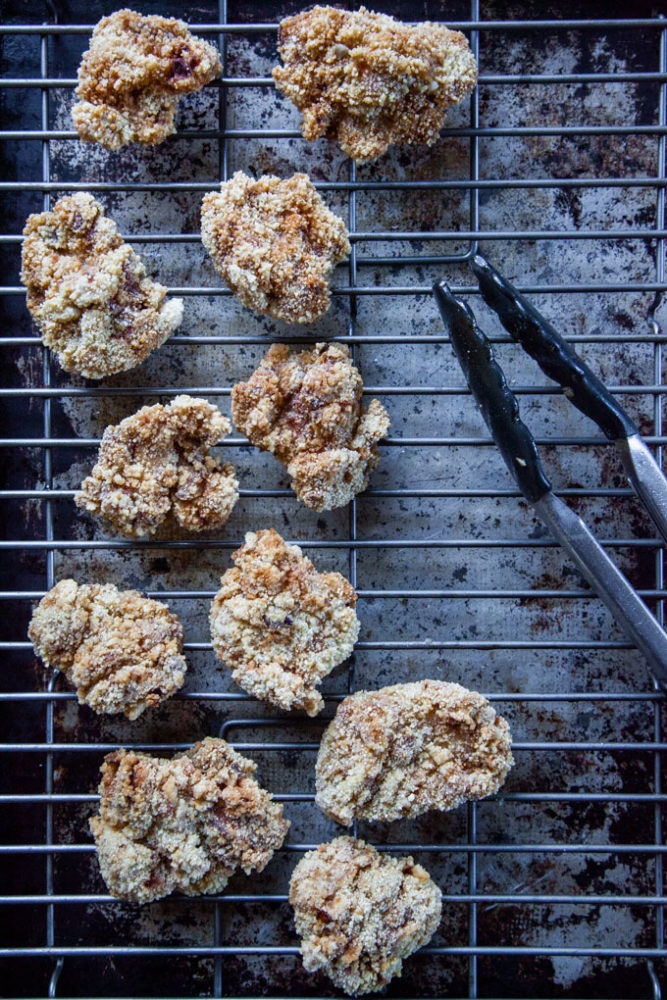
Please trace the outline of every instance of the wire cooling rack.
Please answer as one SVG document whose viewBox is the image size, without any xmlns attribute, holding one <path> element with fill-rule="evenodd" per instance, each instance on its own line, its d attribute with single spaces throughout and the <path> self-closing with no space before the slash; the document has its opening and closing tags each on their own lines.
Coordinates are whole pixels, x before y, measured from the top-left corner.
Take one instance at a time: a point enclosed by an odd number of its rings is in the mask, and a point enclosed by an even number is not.
<svg viewBox="0 0 667 1000">
<path fill-rule="evenodd" d="M 79 143 L 69 118 L 76 67 L 94 21 L 114 5 L 53 4 L 9 7 L 0 30 L 4 215 L 3 360 L 3 549 L 2 842 L 2 995 L 333 996 L 328 980 L 303 973 L 286 900 L 288 877 L 298 854 L 341 832 L 313 804 L 313 765 L 322 723 L 285 717 L 248 698 L 215 666 L 206 627 L 207 606 L 244 530 L 273 524 L 321 565 L 345 572 L 358 591 L 362 634 L 353 659 L 326 681 L 327 717 L 348 691 L 432 675 L 480 689 L 512 723 L 517 764 L 500 795 L 452 814 L 357 831 L 384 851 L 410 852 L 430 870 L 444 891 L 443 927 L 386 992 L 395 997 L 659 997 L 664 969 L 662 807 L 663 702 L 640 659 L 518 498 L 468 394 L 428 293 L 442 273 L 479 308 L 541 444 L 558 492 L 581 510 L 662 620 L 665 594 L 662 551 L 607 446 L 513 346 L 484 311 L 464 262 L 479 246 L 555 320 L 625 402 L 659 455 L 663 444 L 662 297 L 665 287 L 666 31 L 656 9 L 636 4 L 632 20 L 592 4 L 559 7 L 448 4 L 447 22 L 466 32 L 481 64 L 479 87 L 432 151 L 394 151 L 376 165 L 357 167 L 326 142 L 304 143 L 297 115 L 272 89 L 276 22 L 296 4 L 200 3 L 186 11 L 194 31 L 219 41 L 225 68 L 220 81 L 183 103 L 178 134 L 156 150 L 104 153 Z M 241 500 L 222 538 L 128 543 L 74 512 L 71 496 L 91 463 L 102 429 L 143 405 L 188 390 L 228 408 L 231 384 L 248 376 L 272 340 L 306 343 L 310 334 L 350 344 L 367 386 L 390 409 L 393 427 L 368 491 L 346 510 L 319 516 L 298 507 L 276 464 L 232 435 L 224 446 L 241 473 Z M 98 874 L 88 828 L 103 753 L 121 745 L 168 752 L 217 732 L 258 761 L 260 778 L 283 802 L 293 824 L 288 843 L 261 877 L 234 879 L 221 897 L 172 899 L 139 909 L 111 901 Z M 24 218 L 72 190 L 92 190 L 170 291 L 187 297 L 184 329 L 139 370 L 97 384 L 66 376 L 36 341 L 17 276 Z M 247 314 L 221 285 L 199 244 L 198 207 L 202 195 L 237 169 L 283 174 L 304 168 L 349 226 L 353 253 L 336 274 L 333 309 L 317 329 L 305 333 Z M 24 636 L 33 603 L 66 575 L 142 588 L 175 608 L 185 624 L 190 671 L 184 692 L 136 724 L 93 718 L 58 677 L 43 675 Z M 374 8 L 409 18 L 442 18 L 440 3 L 375 3 Z M 143 13 L 183 14 L 181 5 L 144 3 Z"/>
</svg>

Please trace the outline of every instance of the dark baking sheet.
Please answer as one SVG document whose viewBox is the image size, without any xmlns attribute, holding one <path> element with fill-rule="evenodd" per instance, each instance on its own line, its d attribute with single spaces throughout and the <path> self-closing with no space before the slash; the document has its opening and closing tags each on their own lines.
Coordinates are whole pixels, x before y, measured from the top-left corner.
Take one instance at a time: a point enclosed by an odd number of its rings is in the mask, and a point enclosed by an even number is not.
<svg viewBox="0 0 667 1000">
<path fill-rule="evenodd" d="M 45 496 L 4 495 L 0 509 L 11 549 L 3 550 L 3 755 L 1 815 L 7 845 L 80 845 L 54 854 L 50 872 L 43 852 L 0 853 L 4 948 L 35 950 L 2 959 L 2 995 L 115 996 L 335 996 L 328 979 L 303 973 L 287 902 L 287 880 L 301 849 L 339 833 L 312 802 L 314 750 L 323 723 L 292 719 L 241 696 L 207 647 L 208 597 L 166 598 L 186 626 L 191 668 L 185 693 L 135 723 L 95 717 L 56 680 L 53 700 L 27 698 L 50 681 L 24 642 L 31 599 L 63 575 L 163 592 L 213 591 L 244 531 L 269 525 L 305 545 L 318 564 L 356 576 L 362 631 L 355 658 L 327 679 L 328 716 L 346 691 L 429 676 L 458 681 L 489 694 L 513 725 L 517 764 L 499 798 L 447 815 L 358 831 L 378 845 L 409 845 L 449 896 L 433 951 L 416 955 L 385 993 L 395 997 L 657 997 L 662 975 L 661 703 L 642 662 L 516 494 L 467 392 L 427 289 L 442 272 L 459 288 L 473 284 L 461 257 L 473 243 L 459 231 L 481 230 L 481 248 L 522 286 L 546 289 L 533 297 L 621 398 L 650 441 L 662 444 L 662 330 L 651 323 L 656 291 L 665 288 L 661 241 L 633 234 L 663 227 L 664 137 L 660 139 L 660 32 L 655 27 L 516 28 L 480 32 L 479 134 L 446 134 L 431 150 L 400 150 L 355 171 L 333 144 L 261 133 L 298 127 L 298 113 L 270 87 L 210 87 L 182 104 L 178 135 L 156 149 L 110 153 L 56 136 L 47 145 L 54 199 L 77 183 L 113 185 L 97 195 L 126 234 L 156 236 L 138 246 L 153 274 L 174 287 L 212 291 L 188 296 L 181 334 L 136 370 L 95 386 L 45 364 L 35 333 L 18 286 L 19 234 L 28 213 L 43 210 L 43 142 L 7 139 L 1 144 L 4 180 L 37 183 L 0 191 L 4 216 L 2 326 L 3 387 L 28 391 L 1 397 L 3 438 L 71 440 L 67 447 L 4 446 L 4 491 L 59 489 L 47 521 Z M 356 242 L 356 269 L 338 268 L 333 309 L 305 336 L 354 338 L 356 362 L 392 415 L 391 437 L 366 494 L 352 508 L 318 515 L 296 504 L 278 464 L 241 443 L 225 448 L 246 490 L 222 538 L 190 546 L 121 544 L 75 509 L 68 494 L 91 466 L 96 440 L 107 424 L 176 391 L 199 388 L 229 413 L 228 387 L 251 372 L 272 338 L 295 336 L 294 329 L 250 314 L 226 294 L 200 243 L 160 241 L 161 234 L 197 233 L 201 192 L 235 169 L 281 174 L 307 169 L 316 182 L 334 183 L 324 196 L 358 232 L 385 232 L 386 239 Z M 108 900 L 94 860 L 87 825 L 97 781 L 103 745 L 183 744 L 220 731 L 257 760 L 262 782 L 287 797 L 291 844 L 260 877 L 233 879 L 225 900 L 173 898 L 139 909 Z M 654 607 L 663 594 L 661 553 L 651 525 L 628 490 L 616 454 L 505 337 L 497 355 L 520 391 L 523 415 L 543 441 L 544 462 L 557 487 L 584 516 Z M 44 55 L 48 78 L 73 79 L 86 34 L 26 35 L 1 34 L 2 76 L 38 78 Z M 483 4 L 480 20 L 655 17 L 658 5 Z M 275 60 L 275 34 L 249 31 L 228 34 L 226 78 L 267 77 Z M 43 98 L 38 88 L 2 88 L 2 128 L 40 130 Z M 477 13 L 468 3 L 375 3 L 372 8 L 414 19 L 468 20 Z M 229 24 L 271 22 L 301 5 L 228 3 Z M 141 12 L 179 15 L 194 24 L 220 24 L 219 6 L 142 3 Z M 49 87 L 48 129 L 70 130 L 71 87 Z M 57 3 L 59 23 L 91 24 L 115 5 Z M 4 3 L 5 24 L 49 20 L 41 4 Z M 481 180 L 546 179 L 547 186 L 468 188 L 478 154 Z M 459 188 L 379 189 L 364 182 L 461 180 Z M 591 82 L 587 74 L 648 74 L 653 78 Z M 52 742 L 79 747 L 47 753 L 19 747 L 46 744 L 52 723 Z M 476 109 L 465 106 L 451 116 L 452 127 L 467 128 Z M 573 126 L 626 129 L 624 134 L 571 134 Z M 507 74 L 548 76 L 548 81 L 489 82 Z M 474 298 L 488 332 L 501 337 L 499 324 Z M 42 796 L 48 788 L 62 798 L 50 804 L 10 796 Z M 128 190 L 123 186 L 166 182 L 173 190 Z M 220 142 L 221 105 L 235 137 Z M 611 186 L 620 178 L 649 178 L 645 186 Z M 625 233 L 615 237 L 578 238 L 586 230 Z M 30 391 L 48 384 L 58 391 L 46 398 Z M 391 238 L 398 231 L 416 231 L 410 242 Z M 448 238 L 419 237 L 438 229 Z"/>
</svg>

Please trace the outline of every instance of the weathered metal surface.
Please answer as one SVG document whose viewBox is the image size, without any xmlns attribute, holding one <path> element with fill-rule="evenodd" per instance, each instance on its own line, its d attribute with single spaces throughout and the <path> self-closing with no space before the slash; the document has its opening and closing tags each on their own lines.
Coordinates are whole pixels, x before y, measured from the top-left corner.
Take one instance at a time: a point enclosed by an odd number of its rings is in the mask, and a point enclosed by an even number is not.
<svg viewBox="0 0 667 1000">
<path fill-rule="evenodd" d="M 361 597 L 361 643 L 432 641 L 469 644 L 445 650 L 362 649 L 324 683 L 329 694 L 426 677 L 454 680 L 496 696 L 518 742 L 552 743 L 547 749 L 518 750 L 506 793 L 582 793 L 576 801 L 487 801 L 476 807 L 477 844 L 551 845 L 540 852 L 477 853 L 476 893 L 516 895 L 512 902 L 479 902 L 473 940 L 468 903 L 447 903 L 434 945 L 557 948 L 654 948 L 656 941 L 656 907 L 587 903 L 587 894 L 650 895 L 656 891 L 656 858 L 651 854 L 561 853 L 560 845 L 653 844 L 656 805 L 622 798 L 655 790 L 652 751 L 558 749 L 558 742 L 645 742 L 655 738 L 654 705 L 649 701 L 550 701 L 550 694 L 652 692 L 645 666 L 634 650 L 588 648 L 585 643 L 623 638 L 596 597 L 458 595 L 476 591 L 580 590 L 584 585 L 559 548 L 543 545 L 543 527 L 515 496 L 369 496 L 355 505 L 358 540 L 414 540 L 416 547 L 359 547 L 355 560 L 359 590 L 447 590 L 445 598 Z M 221 961 L 222 996 L 335 995 L 326 978 L 304 974 L 298 956 L 245 955 L 243 946 L 295 946 L 296 940 L 287 903 L 221 903 L 217 939 L 214 902 L 176 898 L 138 909 L 114 902 L 56 905 L 57 945 L 233 946 L 239 952 Z M 60 183 L 118 181 L 119 189 L 97 195 L 125 234 L 156 234 L 155 243 L 137 245 L 153 275 L 171 286 L 222 286 L 200 242 L 160 245 L 159 233 L 197 233 L 201 192 L 126 192 L 123 182 L 220 182 L 221 164 L 217 139 L 174 139 L 155 149 L 108 152 L 67 139 L 50 142 L 51 179 Z M 231 296 L 188 295 L 181 335 L 263 336 L 263 344 L 169 343 L 136 370 L 104 381 L 104 386 L 137 387 L 136 395 L 63 396 L 53 401 L 53 436 L 98 438 L 106 427 L 151 401 L 150 388 L 217 388 L 209 397 L 229 416 L 229 387 L 251 373 L 273 337 L 296 334 L 292 327 L 249 313 Z M 176 699 L 134 722 L 97 717 L 71 700 L 55 702 L 54 740 L 75 743 L 187 743 L 219 731 L 230 718 L 243 721 L 224 733 L 234 742 L 266 745 L 253 753 L 263 784 L 280 793 L 313 792 L 315 752 L 271 749 L 273 742 L 318 739 L 322 723 L 289 718 L 256 702 Z M 400 344 L 357 343 L 354 354 L 367 386 L 462 387 L 464 381 L 449 343 L 413 343 L 414 336 L 443 337 L 437 309 L 428 295 L 337 295 L 329 314 L 304 337 L 400 335 Z M 444 272 L 452 285 L 475 284 L 465 263 L 362 266 L 363 258 L 464 252 L 471 244 L 455 234 L 471 227 L 468 192 L 365 191 L 356 193 L 356 231 L 451 230 L 452 239 L 357 243 L 360 286 L 425 286 Z M 480 126 L 645 125 L 657 122 L 659 84 L 655 83 L 480 84 Z M 572 138 L 494 137 L 479 139 L 480 176 L 487 179 L 654 177 L 659 169 L 655 134 Z M 651 335 L 652 292 L 536 293 L 534 301 L 565 335 L 586 335 L 577 348 L 610 386 L 656 383 L 654 344 L 604 341 L 604 335 Z M 498 188 L 479 192 L 479 229 L 516 231 L 650 228 L 655 223 L 656 190 L 648 188 L 569 188 Z M 481 74 L 657 71 L 657 31 L 482 32 Z M 524 285 L 641 283 L 656 281 L 655 240 L 482 239 L 481 248 L 511 280 Z M 479 957 L 477 968 L 479 995 L 645 997 L 652 991 L 644 961 L 577 956 Z M 152 590 L 215 590 L 231 549 L 191 548 L 69 549 L 54 552 L 54 575 Z M 514 487 L 499 455 L 491 445 L 385 445 L 370 490 L 508 490 Z M 65 960 L 59 993 L 214 995 L 213 959 L 121 957 Z M 471 816 L 464 810 L 389 825 L 358 828 L 372 842 L 443 845 L 418 855 L 448 895 L 469 892 L 470 856 L 446 848 L 469 844 Z M 238 138 L 227 141 L 227 169 L 280 174 L 307 169 L 315 181 L 348 181 L 349 162 L 325 140 Z M 209 88 L 184 100 L 178 125 L 185 130 L 217 129 L 219 99 L 227 101 L 227 128 L 295 128 L 299 115 L 270 87 Z M 391 438 L 487 438 L 469 394 L 378 394 L 392 416 Z M 350 539 L 350 510 L 316 514 L 289 497 L 242 497 L 221 540 L 240 540 L 246 530 L 272 526 L 288 538 L 316 543 Z M 376 164 L 357 167 L 357 181 L 468 178 L 470 141 L 445 134 L 433 148 L 393 151 Z M 607 445 L 543 446 L 544 464 L 558 489 L 624 487 L 619 459 Z M 468 957 L 424 954 L 410 960 L 388 996 L 468 996 Z M 653 529 L 633 496 L 568 498 L 601 539 L 653 538 Z M 523 417 L 541 438 L 598 437 L 596 430 L 557 393 L 521 395 Z M 276 58 L 273 35 L 230 35 L 227 45 L 227 76 L 267 76 Z M 94 792 L 102 752 L 91 750 L 53 754 L 55 793 Z M 245 489 L 282 489 L 289 484 L 279 464 L 246 445 L 224 447 Z M 55 857 L 55 893 L 105 893 L 90 851 Z M 315 844 L 341 832 L 311 801 L 286 803 L 293 844 Z M 229 676 L 208 649 L 190 652 L 186 692 L 237 692 Z M 297 855 L 286 850 L 259 876 L 232 880 L 232 894 L 284 894 Z M 64 498 L 53 502 L 55 539 L 105 540 L 109 533 Z M 636 587 L 656 587 L 656 548 L 624 544 L 612 550 Z M 54 841 L 89 845 L 87 802 L 53 807 Z M 53 486 L 73 490 L 92 466 L 94 449 L 55 449 Z M 12 554 L 6 588 L 45 589 L 45 555 L 28 550 Z M 498 357 L 515 386 L 545 386 L 539 368 L 514 345 L 498 344 Z M 42 451 L 14 451 L 6 486 L 34 488 L 45 481 Z M 42 399 L 17 399 L 3 435 L 41 436 Z M 7 385 L 43 386 L 41 349 L 13 350 Z M 172 599 L 191 643 L 207 643 L 208 599 Z M 5 717 L 5 739 L 43 740 L 43 710 L 23 706 Z M 83 35 L 51 41 L 49 75 L 74 76 Z M 44 538 L 43 502 L 29 501 L 14 507 L 10 528 L 20 537 Z M 43 790 L 44 754 L 22 758 L 7 786 L 14 792 Z M 44 944 L 44 908 L 27 907 L 17 926 L 16 945 Z M 656 434 L 654 396 L 640 392 L 621 397 L 645 434 Z M 45 682 L 29 651 L 14 653 L 16 687 L 39 690 Z M 14 812 L 16 829 L 26 843 L 43 840 L 43 810 Z M 230 21 L 274 19 L 286 6 L 229 3 Z M 350 548 L 307 548 L 318 565 L 350 574 Z M 72 92 L 65 88 L 50 92 L 51 127 L 69 130 Z M 466 18 L 468 6 L 405 5 L 410 17 Z M 38 193 L 18 197 L 10 210 L 14 232 L 42 201 Z M 537 16 L 534 7 L 483 5 L 482 18 Z M 43 891 L 43 860 L 33 858 L 27 890 L 9 873 L 12 891 Z M 38 961 L 32 971 L 20 962 L 31 992 L 42 990 L 52 964 Z M 13 336 L 32 330 L 21 299 L 8 304 Z M 581 648 L 506 649 L 515 640 L 583 642 Z M 41 177 L 36 145 L 15 160 L 22 176 Z M 6 627 L 9 640 L 22 639 L 29 608 L 24 600 Z M 522 902 L 521 894 L 579 896 L 578 905 Z M 502 335 L 496 318 L 475 295 L 473 305 L 489 334 Z M 217 21 L 216 6 L 197 5 L 186 12 L 191 23 Z M 102 11 L 72 3 L 62 18 L 91 22 Z M 327 191 L 327 202 L 347 220 L 348 192 Z M 51 365 L 53 386 L 88 385 Z M 17 282 L 17 248 L 10 247 L 6 284 Z M 574 16 L 568 5 L 550 5 L 544 16 Z M 37 75 L 36 53 L 23 51 L 28 74 Z M 450 118 L 455 126 L 469 123 L 467 104 Z M 341 265 L 334 284 L 348 287 L 351 272 Z M 27 104 L 23 127 L 36 127 L 33 105 Z M 543 695 L 539 701 L 501 700 L 525 693 Z M 614 801 L 594 802 L 593 793 L 612 793 Z M 182 13 L 181 5 L 166 4 L 159 11 Z"/>
</svg>

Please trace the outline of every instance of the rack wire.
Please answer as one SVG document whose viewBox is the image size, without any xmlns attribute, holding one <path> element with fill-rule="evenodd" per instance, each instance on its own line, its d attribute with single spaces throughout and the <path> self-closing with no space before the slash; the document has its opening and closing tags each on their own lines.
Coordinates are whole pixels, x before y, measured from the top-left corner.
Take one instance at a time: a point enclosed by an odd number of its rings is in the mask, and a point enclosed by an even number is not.
<svg viewBox="0 0 667 1000">
<path fill-rule="evenodd" d="M 377 173 L 341 160 L 312 161 L 315 184 L 346 216 L 353 252 L 337 275 L 327 339 L 348 344 L 362 370 L 390 371 L 380 357 L 396 350 L 392 380 L 367 380 L 366 395 L 386 396 L 394 426 L 371 488 L 337 517 L 298 517 L 286 483 L 236 435 L 224 443 L 243 468 L 240 515 L 221 539 L 125 541 L 76 520 L 71 501 L 81 466 L 89 465 L 107 415 L 185 391 L 227 405 L 232 381 L 195 380 L 178 352 L 237 349 L 224 373 L 248 373 L 273 338 L 302 345 L 309 337 L 246 319 L 216 279 L 186 280 L 195 268 L 183 265 L 169 291 L 217 313 L 207 332 L 186 331 L 170 338 L 166 367 L 149 367 L 97 386 L 65 377 L 38 344 L 26 318 L 16 267 L 23 205 L 46 210 L 63 191 L 86 190 L 112 200 L 118 195 L 197 198 L 237 168 L 244 149 L 267 143 L 282 168 L 308 152 L 296 126 L 240 125 L 235 95 L 257 92 L 260 105 L 272 95 L 266 53 L 286 4 L 264 3 L 261 14 L 224 0 L 191 29 L 218 40 L 224 67 L 222 78 L 206 90 L 212 115 L 191 119 L 165 147 L 207 142 L 216 174 L 184 180 L 138 179 L 135 162 L 118 157 L 82 165 L 67 152 L 78 140 L 61 113 L 72 97 L 76 45 L 84 46 L 92 25 L 66 23 L 56 2 L 36 24 L 9 17 L 0 29 L 6 59 L 0 93 L 21 124 L 0 130 L 10 169 L 0 191 L 18 225 L 0 236 L 9 267 L 2 295 L 6 383 L 1 387 L 8 477 L 0 495 L 10 532 L 4 542 L 4 652 L 2 805 L 8 834 L 0 851 L 7 938 L 0 950 L 7 995 L 335 995 L 324 978 L 303 974 L 286 904 L 287 880 L 296 856 L 337 833 L 313 804 L 312 771 L 321 725 L 272 715 L 213 671 L 211 642 L 193 639 L 217 583 L 213 572 L 168 586 L 155 576 L 173 558 L 183 581 L 188 558 L 223 570 L 244 529 L 282 518 L 310 556 L 346 573 L 358 592 L 363 631 L 354 657 L 326 689 L 329 712 L 352 689 L 433 674 L 477 686 L 512 722 L 517 766 L 500 795 L 447 817 L 356 831 L 384 851 L 414 853 L 440 880 L 446 906 L 442 932 L 388 989 L 391 996 L 553 996 L 660 997 L 664 966 L 663 699 L 637 656 L 578 577 L 563 568 L 553 541 L 536 527 L 503 474 L 453 361 L 441 361 L 449 343 L 428 300 L 432 280 L 446 269 L 457 292 L 477 296 L 464 263 L 479 246 L 515 266 L 518 286 L 564 315 L 594 299 L 601 316 L 611 300 L 621 302 L 615 326 L 567 326 L 568 338 L 617 375 L 611 386 L 640 418 L 646 439 L 661 455 L 663 378 L 661 311 L 666 282 L 667 29 L 659 16 L 573 19 L 555 4 L 543 20 L 506 19 L 490 4 L 453 7 L 450 25 L 466 32 L 480 62 L 480 80 L 463 120 L 446 131 L 441 153 L 455 143 L 466 170 L 417 170 L 418 156 L 380 162 Z M 260 762 L 260 773 L 294 820 L 289 842 L 261 879 L 234 880 L 228 893 L 195 901 L 177 897 L 139 912 L 112 902 L 96 872 L 88 827 L 102 755 L 120 745 L 167 753 L 215 731 Z M 184 614 L 193 677 L 158 717 L 139 726 L 93 720 L 59 678 L 39 675 L 25 630 L 32 603 L 76 568 L 121 583 L 128 577 Z M 560 393 L 524 365 L 516 389 L 524 407 L 550 408 L 537 438 L 560 474 L 558 493 L 597 518 L 597 531 L 663 621 L 665 590 L 662 548 L 608 458 L 607 443 L 560 406 Z M 496 65 L 523 38 L 538 53 L 596 52 L 608 69 L 568 68 L 499 72 Z M 198 252 L 198 232 L 154 231 L 150 224 L 126 235 L 149 259 L 171 266 L 170 252 Z M 603 158 L 592 177 L 567 149 L 623 141 L 650 168 L 639 174 Z M 602 86 L 630 96 L 644 119 L 593 122 L 586 96 Z M 553 195 L 595 198 L 589 227 L 576 215 L 554 227 L 540 210 Z M 460 199 L 442 224 L 407 226 L 419 198 Z M 521 177 L 521 158 L 500 176 L 486 176 L 518 142 L 534 146 L 536 169 Z M 493 99 L 504 91 L 526 101 L 522 124 L 494 122 Z M 512 194 L 519 223 L 490 226 L 486 201 Z M 561 120 L 552 105 L 567 87 L 581 90 L 582 120 Z M 382 209 L 375 226 L 364 199 L 411 198 L 401 222 Z M 623 254 L 591 268 L 591 255 L 599 245 L 638 248 L 636 269 Z M 549 247 L 563 247 L 563 272 L 549 271 Z M 539 160 L 545 147 L 562 156 L 553 175 Z M 494 339 L 518 368 L 522 361 L 498 329 Z M 619 222 L 619 197 L 640 208 Z M 466 565 L 452 573 L 446 561 L 459 553 Z M 424 4 L 424 16 L 441 17 L 439 4 Z M 420 370 L 440 372 L 440 381 L 421 381 Z M 565 471 L 557 463 L 565 450 L 573 464 Z"/>
</svg>

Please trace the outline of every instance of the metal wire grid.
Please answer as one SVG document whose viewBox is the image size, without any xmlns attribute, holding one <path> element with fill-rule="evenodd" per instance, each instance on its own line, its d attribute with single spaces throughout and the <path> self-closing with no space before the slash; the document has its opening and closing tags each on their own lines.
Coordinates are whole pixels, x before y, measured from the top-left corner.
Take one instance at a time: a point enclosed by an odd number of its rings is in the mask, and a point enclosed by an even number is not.
<svg viewBox="0 0 667 1000">
<path fill-rule="evenodd" d="M 350 301 L 348 333 L 332 339 L 351 344 L 401 344 L 402 336 L 356 334 L 356 315 L 359 296 L 428 294 L 431 286 L 363 284 L 359 271 L 387 266 L 448 264 L 472 255 L 479 240 L 653 239 L 657 248 L 655 282 L 571 283 L 523 286 L 527 292 L 656 292 L 656 302 L 665 289 L 665 207 L 667 120 L 667 31 L 658 17 L 632 20 L 481 21 L 478 0 L 471 0 L 470 21 L 451 25 L 466 31 L 476 52 L 497 33 L 530 29 L 541 34 L 562 28 L 602 32 L 619 27 L 650 32 L 660 53 L 656 72 L 481 75 L 480 86 L 520 83 L 654 82 L 661 85 L 657 125 L 480 128 L 478 90 L 472 98 L 470 126 L 452 131 L 470 142 L 470 174 L 466 180 L 361 182 L 351 161 L 347 182 L 317 182 L 318 189 L 347 191 L 351 250 L 346 283 L 333 290 Z M 664 957 L 662 802 L 661 752 L 666 748 L 661 729 L 662 696 L 647 683 L 646 690 L 548 694 L 491 694 L 496 703 L 549 703 L 643 702 L 653 713 L 653 741 L 517 741 L 516 751 L 639 749 L 653 754 L 653 790 L 645 793 L 505 792 L 498 799 L 530 803 L 635 801 L 653 804 L 653 828 L 640 844 L 558 844 L 559 853 L 647 855 L 655 858 L 655 892 L 647 895 L 486 893 L 476 883 L 479 854 L 550 852 L 554 844 L 478 844 L 476 804 L 468 805 L 466 844 L 381 844 L 384 851 L 461 853 L 467 860 L 467 893 L 445 894 L 445 903 L 464 903 L 468 909 L 468 944 L 427 949 L 431 954 L 464 956 L 468 964 L 468 997 L 478 997 L 478 959 L 490 956 L 590 955 L 647 962 L 647 994 L 662 995 L 652 960 Z M 591 231 L 512 230 L 488 232 L 479 227 L 479 192 L 500 188 L 531 189 L 555 187 L 554 179 L 487 180 L 479 177 L 478 145 L 481 137 L 634 135 L 654 135 L 660 150 L 656 177 L 558 178 L 559 188 L 648 187 L 656 192 L 655 227 Z M 44 893 L 0 897 L 0 904 L 41 906 L 45 924 L 44 943 L 38 947 L 0 950 L 0 957 L 24 958 L 51 956 L 54 962 L 48 996 L 56 996 L 59 976 L 67 957 L 181 955 L 215 958 L 212 995 L 223 996 L 223 958 L 237 954 L 294 954 L 296 947 L 238 946 L 223 937 L 222 907 L 260 900 L 269 904 L 285 901 L 285 894 L 226 895 L 215 899 L 215 945 L 198 947 L 114 945 L 59 946 L 56 936 L 57 906 L 70 903 L 103 903 L 111 896 L 54 892 L 54 857 L 93 851 L 92 845 L 54 843 L 54 809 L 60 803 L 94 803 L 95 793 L 59 794 L 54 791 L 54 768 L 59 751 L 103 754 L 118 744 L 58 742 L 53 721 L 56 703 L 74 699 L 74 694 L 54 689 L 53 680 L 46 691 L 23 690 L 0 693 L 0 701 L 21 704 L 36 702 L 44 705 L 44 739 L 0 745 L 9 763 L 15 754 L 36 752 L 45 756 L 43 793 L 0 795 L 0 803 L 43 804 L 46 819 L 44 842 L 3 846 L 0 852 L 44 865 Z M 51 401 L 58 397 L 119 395 L 168 396 L 179 391 L 169 386 L 126 388 L 53 386 L 49 353 L 43 352 L 43 386 L 2 389 L 0 395 L 43 399 L 43 436 L 5 437 L 0 444 L 7 448 L 43 448 L 43 488 L 0 490 L 4 502 L 40 501 L 45 511 L 44 538 L 7 540 L 0 544 L 6 550 L 37 550 L 45 555 L 44 591 L 2 591 L 0 598 L 33 602 L 55 584 L 55 552 L 70 548 L 109 551 L 127 548 L 194 549 L 237 547 L 238 540 L 130 542 L 122 540 L 71 540 L 55 538 L 54 504 L 68 501 L 74 491 L 53 488 L 53 449 L 95 447 L 98 440 L 54 437 Z M 655 911 L 655 944 L 646 948 L 498 947 L 478 943 L 477 910 L 481 903 L 576 904 L 583 902 L 643 905 Z M 375 256 L 359 253 L 359 244 L 414 240 L 414 232 L 360 232 L 356 225 L 357 193 L 371 189 L 468 191 L 470 229 L 455 234 L 445 231 L 419 232 L 419 239 L 446 241 L 454 236 L 470 242 L 465 254 Z M 90 32 L 90 25 L 2 25 L 2 33 L 40 36 L 40 77 L 0 79 L 0 87 L 38 88 L 41 93 L 41 129 L 0 132 L 0 140 L 31 140 L 41 152 L 41 181 L 2 181 L 0 191 L 41 190 L 45 210 L 64 183 L 51 180 L 50 141 L 76 138 L 76 133 L 50 128 L 50 91 L 76 82 L 50 77 L 49 37 Z M 469 548 L 551 545 L 549 539 L 359 539 L 356 501 L 349 506 L 348 538 L 334 541 L 312 540 L 301 545 L 348 550 L 350 581 L 357 587 L 357 554 L 365 548 Z M 526 649 L 627 649 L 623 640 L 578 641 L 566 639 L 466 640 L 422 640 L 416 637 L 408 641 L 371 640 L 358 643 L 359 650 Z M 585 590 L 537 588 L 411 590 L 401 587 L 390 590 L 358 590 L 360 598 L 581 598 Z M 645 437 L 660 453 L 664 438 L 661 417 L 663 336 L 656 321 L 654 334 L 596 335 L 597 342 L 646 342 L 654 344 L 654 378 L 651 386 L 619 385 L 612 387 L 619 394 L 650 394 L 653 398 L 653 433 Z M 227 129 L 224 100 L 220 101 L 219 129 L 181 134 L 218 139 L 220 177 L 228 175 L 227 139 L 300 137 L 294 130 Z M 276 727 L 276 719 L 228 719 L 221 732 L 240 750 L 313 750 L 317 744 L 286 741 L 241 742 L 233 738 L 239 728 Z M 518 497 L 513 489 L 460 489 L 370 489 L 370 497 Z M 602 539 L 608 546 L 647 548 L 656 552 L 654 584 L 640 592 L 654 601 L 661 621 L 665 595 L 662 550 L 655 538 Z M 193 25 L 195 32 L 217 36 L 224 59 L 228 36 L 276 31 L 276 24 L 229 24 L 225 0 L 221 0 L 218 24 Z M 488 437 L 389 437 L 385 446 L 487 446 Z M 463 395 L 465 386 L 367 386 L 367 394 Z M 261 336 L 175 336 L 170 343 L 266 344 Z M 210 191 L 211 183 L 177 182 L 124 184 L 123 190 Z M 199 241 L 199 234 L 132 234 L 132 243 L 179 243 Z M 625 497 L 631 492 L 623 488 L 572 488 L 559 491 L 569 497 Z M 180 698 L 228 703 L 250 701 L 243 693 L 191 691 Z M 271 85 L 264 77 L 230 77 L 223 71 L 221 88 Z M 172 600 L 212 597 L 215 591 L 149 591 L 149 595 Z M 189 286 L 169 289 L 179 295 L 228 295 L 227 289 Z M 602 444 L 598 436 L 544 438 L 552 445 Z M 115 191 L 115 182 L 67 184 L 67 190 Z M 289 490 L 243 489 L 242 497 L 290 497 Z M 227 395 L 231 389 L 212 386 L 186 390 L 194 395 Z M 30 337 L 0 337 L 3 349 L 35 343 Z M 30 652 L 30 645 L 22 638 L 1 643 L 2 649 Z M 551 394 L 554 389 L 527 385 L 516 388 L 519 394 Z M 140 745 L 155 751 L 172 750 L 189 745 L 171 742 Z M 411 343 L 448 343 L 445 334 L 411 338 Z M 283 801 L 312 801 L 312 794 L 298 793 L 276 796 Z M 23 295 L 19 285 L 0 288 L 2 295 Z M 291 843 L 286 850 L 299 853 L 316 845 Z M 209 643 L 186 643 L 186 650 L 210 650 Z M 18 234 L 1 234 L 2 245 L 19 242 Z M 353 661 L 348 676 L 348 690 L 354 690 Z M 474 286 L 459 286 L 457 292 L 475 294 Z M 224 444 L 234 447 L 244 440 L 231 437 Z"/>
</svg>

